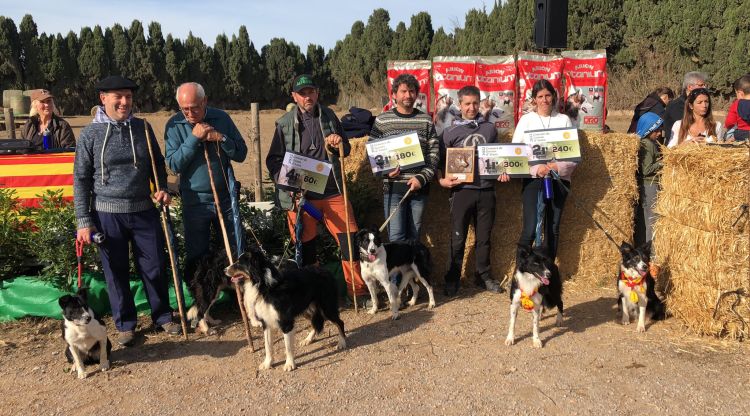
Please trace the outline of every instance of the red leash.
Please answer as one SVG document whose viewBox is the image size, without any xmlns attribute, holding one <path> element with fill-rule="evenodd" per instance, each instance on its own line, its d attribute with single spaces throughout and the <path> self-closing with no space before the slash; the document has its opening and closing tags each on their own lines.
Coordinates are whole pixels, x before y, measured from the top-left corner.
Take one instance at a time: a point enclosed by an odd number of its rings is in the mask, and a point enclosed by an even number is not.
<svg viewBox="0 0 750 416">
<path fill-rule="evenodd" d="M 77 274 L 78 272 L 77 288 L 80 289 L 82 284 L 82 262 L 83 248 L 84 246 L 82 242 L 76 239 L 75 246 L 76 250 L 77 262 Z"/>
</svg>

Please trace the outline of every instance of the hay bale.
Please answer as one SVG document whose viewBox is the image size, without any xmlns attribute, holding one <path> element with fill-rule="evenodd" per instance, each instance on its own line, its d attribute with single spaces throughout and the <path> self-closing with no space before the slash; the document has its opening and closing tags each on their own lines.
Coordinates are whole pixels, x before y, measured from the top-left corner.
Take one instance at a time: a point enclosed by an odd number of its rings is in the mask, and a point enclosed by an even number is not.
<svg viewBox="0 0 750 416">
<path fill-rule="evenodd" d="M 654 229 L 655 251 L 664 265 L 669 278 L 666 288 L 668 310 L 682 320 L 691 332 L 738 339 L 747 338 L 750 324 L 750 259 L 750 221 L 742 206 L 750 203 L 750 178 L 750 154 L 747 147 L 724 148 L 716 146 L 684 146 L 664 151 L 661 189 L 655 210 L 660 214 Z M 745 295 L 731 295 L 720 298 L 721 294 L 737 290 L 744 291 Z M 732 312 L 732 303 L 739 301 Z"/>
<path fill-rule="evenodd" d="M 633 223 L 633 206 L 637 196 L 637 186 L 635 181 L 638 141 L 635 136 L 622 134 L 605 134 L 580 131 L 580 137 L 584 162 L 580 164 L 573 176 L 572 193 L 579 203 L 589 211 L 603 210 L 613 221 L 606 219 L 597 211 L 594 216 L 617 238 L 621 238 L 613 226 L 617 226 L 631 236 Z M 561 227 L 561 243 L 558 255 L 563 276 L 596 283 L 611 282 L 614 278 L 614 271 L 619 260 L 619 253 L 585 213 L 573 205 L 569 200 L 564 212 Z M 514 180 L 509 183 L 496 185 L 497 204 L 495 225 L 493 229 L 491 258 L 495 277 L 501 280 L 512 274 L 517 242 L 520 235 L 522 222 L 521 180 Z M 431 249 L 435 263 L 433 282 L 440 282 L 447 269 L 449 257 L 450 226 L 449 207 L 449 191 L 433 182 L 423 220 L 424 241 Z M 382 199 L 381 182 L 371 174 L 365 151 L 366 138 L 351 140 L 352 152 L 347 161 L 347 170 L 354 175 L 354 179 L 375 188 Z M 474 233 L 470 229 L 462 276 L 473 277 L 474 265 Z M 371 217 L 360 224 L 383 223 L 382 205 L 373 208 Z M 508 134 L 501 137 L 501 142 L 509 142 L 512 136 Z"/>
</svg>

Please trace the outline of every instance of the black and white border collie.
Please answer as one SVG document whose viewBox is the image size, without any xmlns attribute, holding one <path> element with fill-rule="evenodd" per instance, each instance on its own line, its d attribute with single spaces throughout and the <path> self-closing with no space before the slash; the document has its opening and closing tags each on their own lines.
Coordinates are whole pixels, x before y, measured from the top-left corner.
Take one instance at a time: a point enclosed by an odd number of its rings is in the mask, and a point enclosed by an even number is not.
<svg viewBox="0 0 750 416">
<path fill-rule="evenodd" d="M 358 248 L 361 273 L 362 277 L 368 288 L 372 302 L 372 306 L 368 313 L 375 314 L 378 308 L 377 291 L 376 282 L 380 283 L 386 291 L 391 308 L 392 319 L 398 319 L 401 302 L 401 294 L 407 284 L 411 286 L 413 294 L 408 303 L 411 306 L 415 305 L 419 291 L 418 281 L 424 285 L 428 293 L 429 299 L 428 308 L 434 308 L 435 304 L 433 289 L 428 281 L 431 268 L 431 259 L 429 250 L 421 242 L 413 242 L 399 241 L 387 243 L 382 242 L 378 231 L 374 229 L 362 229 L 355 235 L 355 244 Z M 399 288 L 392 278 L 399 273 L 403 276 Z"/>
<path fill-rule="evenodd" d="M 645 317 L 647 310 L 652 313 L 652 319 L 657 320 L 664 318 L 664 304 L 655 293 L 655 282 L 649 271 L 651 248 L 651 240 L 636 248 L 624 241 L 619 248 L 622 259 L 617 279 L 618 294 L 619 300 L 618 305 L 621 309 L 622 325 L 630 325 L 631 315 L 638 315 L 637 332 L 645 332 Z"/>
<path fill-rule="evenodd" d="M 257 248 L 253 247 L 239 257 L 237 261 L 226 269 L 226 276 L 244 278 L 243 287 L 244 291 L 243 300 L 247 313 L 255 322 L 259 322 L 264 329 L 265 359 L 259 366 L 260 370 L 270 369 L 273 363 L 272 342 L 272 329 L 280 329 L 283 334 L 286 354 L 285 371 L 291 371 L 296 368 L 294 346 L 294 324 L 297 317 L 303 315 L 310 319 L 313 328 L 301 344 L 309 345 L 322 330 L 326 319 L 337 325 L 339 338 L 337 349 L 346 349 L 346 340 L 343 321 L 339 317 L 337 290 L 335 279 L 327 270 L 314 266 L 309 266 L 298 268 L 288 267 L 281 274 L 270 260 Z"/>
<path fill-rule="evenodd" d="M 228 262 L 226 254 L 223 250 L 213 250 L 196 261 L 186 266 L 185 276 L 190 278 L 189 289 L 194 302 L 187 314 L 187 319 L 191 322 L 191 326 L 208 335 L 215 335 L 215 330 L 208 325 L 217 325 L 222 322 L 211 317 L 209 313 L 211 308 L 218 299 L 223 290 L 231 287 L 231 282 L 223 272 Z"/>
<path fill-rule="evenodd" d="M 87 303 L 87 288 L 80 288 L 75 295 L 65 295 L 59 298 L 58 303 L 62 310 L 62 336 L 68 345 L 65 351 L 65 355 L 69 363 L 74 364 L 71 370 L 76 369 L 79 380 L 87 377 L 84 366 L 99 363 L 101 371 L 107 371 L 110 367 L 109 357 L 112 345 L 107 336 L 107 330 L 103 321 L 96 318 L 93 311 Z"/>
<path fill-rule="evenodd" d="M 534 348 L 542 348 L 543 344 L 539 336 L 539 323 L 544 309 L 550 309 L 557 306 L 556 326 L 561 326 L 563 319 L 562 283 L 558 269 L 553 260 L 547 257 L 542 248 L 531 249 L 527 246 L 518 245 L 516 261 L 516 269 L 512 280 L 510 294 L 511 299 L 509 328 L 505 343 L 509 346 L 514 344 L 515 340 L 514 328 L 519 306 L 532 312 L 533 331 L 532 338 Z"/>
</svg>

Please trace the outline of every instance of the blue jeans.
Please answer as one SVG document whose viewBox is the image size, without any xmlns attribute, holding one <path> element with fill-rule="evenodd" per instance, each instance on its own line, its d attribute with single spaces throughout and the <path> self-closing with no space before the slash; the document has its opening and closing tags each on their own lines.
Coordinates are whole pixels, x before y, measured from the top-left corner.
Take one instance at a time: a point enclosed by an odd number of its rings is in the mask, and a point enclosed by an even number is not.
<svg viewBox="0 0 750 416">
<path fill-rule="evenodd" d="M 417 193 L 412 192 L 409 197 L 403 203 L 387 226 L 388 233 L 390 241 L 419 240 L 422 223 L 422 216 L 427 198 L 427 189 L 421 189 Z M 397 208 L 399 202 L 407 192 L 408 188 L 404 183 L 392 182 L 384 182 L 384 208 L 385 218 L 388 218 L 393 210 Z"/>
<path fill-rule="evenodd" d="M 185 271 L 191 263 L 198 260 L 209 252 L 211 232 L 210 233 L 212 223 L 217 236 L 220 250 L 224 252 L 224 244 L 216 208 L 214 202 L 185 205 L 183 209 L 184 238 L 186 252 L 185 265 Z M 229 241 L 233 254 L 236 260 L 237 253 L 230 199 L 226 198 L 220 201 L 220 203 L 224 216 L 224 221 Z M 187 282 L 191 280 L 192 276 L 184 276 Z"/>
</svg>

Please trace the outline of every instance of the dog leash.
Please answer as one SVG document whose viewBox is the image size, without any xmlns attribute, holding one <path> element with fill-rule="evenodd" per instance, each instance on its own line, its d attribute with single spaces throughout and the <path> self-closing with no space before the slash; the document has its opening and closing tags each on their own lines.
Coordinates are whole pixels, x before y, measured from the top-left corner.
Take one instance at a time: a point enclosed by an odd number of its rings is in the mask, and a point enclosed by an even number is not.
<svg viewBox="0 0 750 416">
<path fill-rule="evenodd" d="M 83 243 L 76 238 L 75 245 L 77 261 L 77 288 L 80 289 L 82 285 L 82 269 Z"/>
<path fill-rule="evenodd" d="M 411 192 L 411 188 L 409 188 L 409 189 L 398 203 L 389 216 L 379 228 L 379 232 L 383 232 L 383 231 L 387 225 L 398 211 L 402 204 L 410 194 Z"/>
<path fill-rule="evenodd" d="M 594 223 L 605 235 L 615 246 L 619 248 L 620 246 L 614 239 L 606 229 L 594 218 L 593 213 L 584 207 L 580 204 L 572 193 L 570 189 L 564 183 L 557 172 L 553 170 L 549 170 L 554 179 L 565 189 L 569 196 L 573 196 L 572 201 L 576 207 L 577 207 L 587 214 L 592 220 Z M 630 241 L 630 239 L 618 226 L 614 225 L 615 228 L 624 236 L 627 241 Z M 601 209 L 597 209 L 601 214 L 611 222 L 613 222 L 611 218 L 603 211 Z"/>
</svg>

